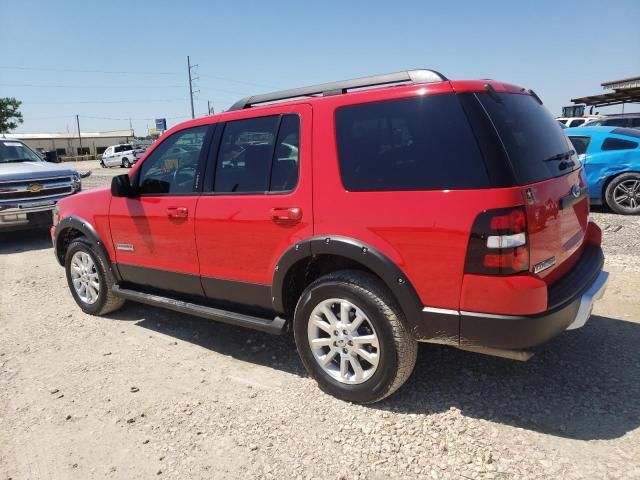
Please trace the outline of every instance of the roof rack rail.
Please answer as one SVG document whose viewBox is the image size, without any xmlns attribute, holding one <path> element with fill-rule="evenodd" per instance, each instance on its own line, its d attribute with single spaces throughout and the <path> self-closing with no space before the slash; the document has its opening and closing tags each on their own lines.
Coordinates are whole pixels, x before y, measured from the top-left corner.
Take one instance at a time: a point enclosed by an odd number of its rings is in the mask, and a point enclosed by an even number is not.
<svg viewBox="0 0 640 480">
<path fill-rule="evenodd" d="M 419 69 L 353 79 L 285 90 L 264 94 L 246 97 L 238 101 L 231 106 L 228 111 L 240 110 L 258 104 L 301 97 L 320 95 L 326 96 L 346 93 L 349 89 L 363 88 L 389 84 L 410 83 L 419 84 L 439 82 L 448 80 L 445 76 L 434 70 Z"/>
</svg>

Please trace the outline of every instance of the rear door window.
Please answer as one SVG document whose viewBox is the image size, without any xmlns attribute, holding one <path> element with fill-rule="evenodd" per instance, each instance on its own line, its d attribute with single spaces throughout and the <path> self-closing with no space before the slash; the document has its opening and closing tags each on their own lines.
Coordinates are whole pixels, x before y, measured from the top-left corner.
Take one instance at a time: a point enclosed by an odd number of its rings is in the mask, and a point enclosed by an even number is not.
<svg viewBox="0 0 640 480">
<path fill-rule="evenodd" d="M 454 94 L 426 96 L 341 107 L 336 110 L 336 132 L 339 161 L 344 187 L 350 191 L 388 191 L 485 188 L 490 185 L 483 158 L 459 101 Z"/>
<path fill-rule="evenodd" d="M 602 147 L 602 151 L 621 150 L 630 150 L 634 149 L 638 147 L 638 143 L 621 139 L 613 138 L 609 137 L 604 140 Z"/>
<path fill-rule="evenodd" d="M 585 120 L 583 119 L 576 119 L 572 121 L 570 127 L 572 128 L 577 127 L 585 123 Z"/>
<path fill-rule="evenodd" d="M 269 116 L 244 120 L 233 121 L 226 124 L 220 145 L 215 175 L 214 191 L 218 193 L 265 193 L 269 188 L 269 176 L 272 157 L 277 134 L 280 116 Z"/>
<path fill-rule="evenodd" d="M 489 115 L 502 141 L 518 183 L 524 185 L 538 182 L 566 174 L 580 165 L 573 156 L 573 148 L 557 122 L 545 107 L 538 102 L 533 96 L 521 94 L 498 94 L 491 96 L 487 93 L 478 93 L 476 95 Z"/>
</svg>

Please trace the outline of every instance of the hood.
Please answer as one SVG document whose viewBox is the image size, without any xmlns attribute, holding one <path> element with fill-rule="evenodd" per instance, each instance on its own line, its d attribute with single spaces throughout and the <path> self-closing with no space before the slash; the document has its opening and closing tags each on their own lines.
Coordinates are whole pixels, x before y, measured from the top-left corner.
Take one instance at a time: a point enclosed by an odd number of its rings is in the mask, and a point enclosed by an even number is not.
<svg viewBox="0 0 640 480">
<path fill-rule="evenodd" d="M 38 179 L 47 178 L 53 176 L 59 176 L 72 175 L 78 172 L 74 169 L 70 168 L 61 164 L 57 164 L 41 161 L 43 162 L 27 162 L 5 163 L 0 163 L 0 182 L 6 181 Z"/>
</svg>

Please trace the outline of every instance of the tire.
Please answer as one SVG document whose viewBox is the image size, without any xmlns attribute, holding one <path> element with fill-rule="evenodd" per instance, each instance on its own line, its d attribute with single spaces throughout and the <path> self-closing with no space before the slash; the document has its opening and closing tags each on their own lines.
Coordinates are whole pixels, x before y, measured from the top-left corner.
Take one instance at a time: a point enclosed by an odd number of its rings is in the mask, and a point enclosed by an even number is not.
<svg viewBox="0 0 640 480">
<path fill-rule="evenodd" d="M 68 247 L 65 256 L 65 268 L 67 280 L 70 290 L 74 299 L 80 308 L 86 313 L 94 315 L 103 315 L 114 311 L 122 307 L 125 302 L 125 300 L 114 295 L 112 289 L 115 280 L 108 265 L 108 261 L 95 251 L 88 240 L 83 236 L 72 241 Z M 83 255 L 87 255 L 90 259 L 92 263 L 92 267 L 88 269 L 90 275 L 98 282 L 99 288 L 95 299 L 91 301 L 87 299 L 83 299 L 81 295 L 74 285 L 74 280 L 72 270 L 72 263 L 76 260 L 83 258 Z"/>
<path fill-rule="evenodd" d="M 324 392 L 349 402 L 368 404 L 380 401 L 392 394 L 405 383 L 411 374 L 415 365 L 417 353 L 417 343 L 407 327 L 401 310 L 382 282 L 369 273 L 352 270 L 345 270 L 329 274 L 318 279 L 307 287 L 298 301 L 294 316 L 294 333 L 296 345 L 304 366 Z M 324 307 L 330 308 L 339 322 L 331 324 L 325 312 Z M 342 330 L 343 306 L 348 315 L 347 329 Z M 313 340 L 328 344 L 312 349 L 310 342 Z M 373 343 L 366 345 L 360 342 L 366 338 L 376 338 L 375 347 Z M 360 316 L 360 327 L 354 331 L 349 326 L 354 324 Z M 332 333 L 325 330 L 328 323 L 337 328 Z M 318 316 L 323 322 L 323 327 L 317 327 Z M 342 371 L 345 356 L 347 367 Z M 355 363 L 360 366 L 358 374 Z M 320 366 L 323 361 L 328 367 Z M 323 337 L 315 338 L 316 333 Z"/>
<path fill-rule="evenodd" d="M 605 202 L 615 213 L 627 215 L 636 214 L 640 214 L 640 173 L 633 172 L 629 172 L 618 175 L 608 185 L 605 192 Z"/>
<path fill-rule="evenodd" d="M 131 167 L 131 163 L 130 162 L 127 158 L 123 158 L 122 163 L 122 167 L 125 168 L 129 168 Z"/>
</svg>

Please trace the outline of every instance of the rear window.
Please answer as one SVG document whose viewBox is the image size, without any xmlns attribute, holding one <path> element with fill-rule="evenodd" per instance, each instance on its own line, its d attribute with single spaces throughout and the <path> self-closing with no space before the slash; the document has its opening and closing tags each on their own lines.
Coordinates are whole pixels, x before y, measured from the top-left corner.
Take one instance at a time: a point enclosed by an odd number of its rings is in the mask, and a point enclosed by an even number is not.
<svg viewBox="0 0 640 480">
<path fill-rule="evenodd" d="M 626 128 L 617 128 L 611 131 L 612 134 L 623 135 L 638 138 L 640 138 L 640 131 L 638 130 Z"/>
<path fill-rule="evenodd" d="M 456 96 L 447 94 L 411 98 L 341 107 L 336 112 L 336 128 L 338 152 L 342 178 L 345 188 L 350 191 L 384 191 L 485 188 L 490 185 L 483 159 L 463 110 Z"/>
<path fill-rule="evenodd" d="M 518 183 L 522 185 L 538 182 L 566 174 L 580 165 L 573 156 L 573 148 L 557 122 L 545 107 L 529 95 L 513 94 L 498 94 L 498 100 L 486 93 L 478 93 L 478 97 L 491 118 L 505 148 Z M 570 152 L 572 160 L 562 157 Z"/>
</svg>

